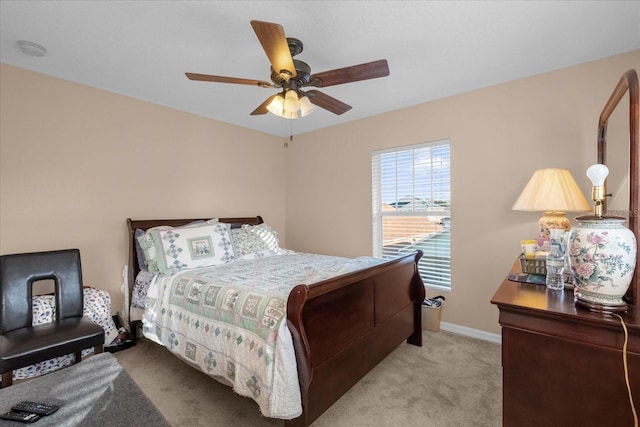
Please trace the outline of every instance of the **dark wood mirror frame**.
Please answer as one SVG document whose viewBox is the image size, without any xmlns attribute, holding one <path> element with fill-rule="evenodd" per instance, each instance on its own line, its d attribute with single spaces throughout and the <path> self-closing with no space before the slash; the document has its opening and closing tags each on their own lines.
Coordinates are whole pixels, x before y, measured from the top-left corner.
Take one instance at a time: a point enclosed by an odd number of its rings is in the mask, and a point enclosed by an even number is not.
<svg viewBox="0 0 640 427">
<path fill-rule="evenodd" d="M 639 172 L 640 153 L 639 148 L 639 96 L 638 77 L 635 70 L 631 69 L 624 73 L 604 107 L 600 116 L 598 128 L 598 163 L 607 164 L 607 122 L 623 97 L 628 91 L 629 97 L 629 199 L 628 224 L 629 228 L 635 235 L 637 244 L 640 240 L 640 219 L 639 205 L 640 201 Z M 627 303 L 635 305 L 640 305 L 640 264 L 637 262 L 635 272 L 628 290 L 624 298 Z"/>
</svg>

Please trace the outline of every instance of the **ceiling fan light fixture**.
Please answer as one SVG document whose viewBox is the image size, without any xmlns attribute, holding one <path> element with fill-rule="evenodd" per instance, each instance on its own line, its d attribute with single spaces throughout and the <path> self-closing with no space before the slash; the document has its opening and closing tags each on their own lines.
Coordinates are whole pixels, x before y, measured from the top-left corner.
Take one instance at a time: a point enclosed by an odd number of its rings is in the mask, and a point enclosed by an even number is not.
<svg viewBox="0 0 640 427">
<path fill-rule="evenodd" d="M 277 116 L 282 117 L 283 115 L 283 109 L 284 99 L 282 95 L 278 95 L 273 98 L 273 99 L 270 104 L 266 107 L 269 112 Z"/>
<path fill-rule="evenodd" d="M 289 115 L 293 113 L 297 116 L 297 112 L 299 108 L 299 100 L 297 94 L 294 90 L 288 90 L 285 95 L 283 107 L 284 107 L 284 112 Z"/>
<path fill-rule="evenodd" d="M 299 115 L 298 111 L 301 110 L 301 102 L 295 90 L 288 89 L 284 95 L 284 98 L 281 93 L 274 97 L 272 101 L 266 106 L 267 111 L 279 117 L 290 119 L 297 119 Z M 304 115 L 308 114 L 310 111 L 304 114 Z"/>
<path fill-rule="evenodd" d="M 300 100 L 300 112 L 302 117 L 305 117 L 311 113 L 316 109 L 315 105 L 313 105 L 307 96 L 303 96 Z"/>
</svg>

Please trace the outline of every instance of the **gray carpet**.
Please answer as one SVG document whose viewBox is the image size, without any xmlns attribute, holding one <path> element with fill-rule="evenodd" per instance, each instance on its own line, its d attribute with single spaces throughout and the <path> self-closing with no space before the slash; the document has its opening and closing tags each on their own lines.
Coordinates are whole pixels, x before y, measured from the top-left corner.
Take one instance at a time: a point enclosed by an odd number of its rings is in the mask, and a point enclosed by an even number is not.
<svg viewBox="0 0 640 427">
<path fill-rule="evenodd" d="M 157 427 L 170 426 L 167 422 L 118 362 L 111 353 L 102 353 L 85 359 L 80 363 L 46 375 L 18 383 L 0 390 L 0 411 L 7 412 L 14 404 L 24 400 L 50 403 L 59 405 L 60 409 L 51 415 L 42 417 L 34 425 L 38 427 L 103 427 L 153 426 Z M 30 425 L 0 419 L 0 426 L 11 426 Z"/>
<path fill-rule="evenodd" d="M 502 386 L 501 351 L 499 345 L 442 331 L 437 332 L 423 331 L 423 348 L 402 344 L 318 419 L 312 427 L 364 427 L 374 426 L 413 427 L 458 427 L 463 426 L 490 427 L 502 425 Z M 283 421 L 263 418 L 253 400 L 236 395 L 232 390 L 181 362 L 167 350 L 145 340 L 140 340 L 136 346 L 115 354 L 123 366 L 173 427 L 238 426 L 281 426 Z"/>
</svg>

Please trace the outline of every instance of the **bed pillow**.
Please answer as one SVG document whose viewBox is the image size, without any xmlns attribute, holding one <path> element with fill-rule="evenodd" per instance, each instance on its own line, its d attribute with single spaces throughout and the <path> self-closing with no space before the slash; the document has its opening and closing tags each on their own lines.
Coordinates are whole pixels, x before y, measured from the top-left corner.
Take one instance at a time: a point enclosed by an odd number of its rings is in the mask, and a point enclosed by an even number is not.
<svg viewBox="0 0 640 427">
<path fill-rule="evenodd" d="M 136 240 L 139 244 L 142 250 L 144 257 L 144 265 L 138 264 L 141 269 L 145 268 L 150 272 L 155 274 L 159 272 L 157 260 L 156 251 L 151 232 L 159 230 L 167 230 L 172 227 L 167 226 L 160 226 L 149 229 L 140 235 L 136 235 Z"/>
<path fill-rule="evenodd" d="M 171 228 L 167 230 L 154 230 L 150 232 L 157 257 L 158 270 L 162 273 L 167 274 L 189 268 L 202 267 L 225 263 L 234 259 L 234 253 L 230 237 L 230 225 L 223 223 L 206 223 L 203 225 Z"/>
<path fill-rule="evenodd" d="M 243 257 L 249 254 L 261 252 L 267 250 L 275 252 L 279 249 L 279 243 L 277 233 L 271 229 L 267 224 L 260 224 L 255 226 L 243 225 L 242 227 L 231 230 L 231 237 L 234 249 L 234 253 L 236 257 Z"/>
<path fill-rule="evenodd" d="M 154 274 L 160 271 L 158 267 L 156 251 L 151 234 L 152 231 L 157 230 L 167 230 L 173 228 L 170 226 L 157 226 L 147 230 L 137 229 L 135 231 L 136 249 L 136 254 L 138 258 L 138 265 L 141 270 L 146 270 Z M 206 221 L 202 220 L 197 220 L 189 223 L 182 227 L 191 227 L 203 224 L 213 224 L 218 223 L 218 218 L 213 218 Z"/>
<path fill-rule="evenodd" d="M 145 234 L 145 230 L 140 229 L 136 229 L 134 233 L 135 239 L 135 247 L 137 260 L 140 270 L 148 270 L 148 267 L 144 252 L 139 240 L 139 238 Z"/>
<path fill-rule="evenodd" d="M 266 224 L 263 223 L 252 227 L 252 232 L 258 235 L 264 243 L 267 249 L 271 250 L 276 251 L 280 248 L 277 233 Z"/>
<path fill-rule="evenodd" d="M 261 239 L 256 235 L 243 227 L 240 228 L 231 229 L 230 234 L 234 251 L 235 257 L 242 257 L 248 254 L 260 251 L 264 249 L 264 245 Z"/>
</svg>

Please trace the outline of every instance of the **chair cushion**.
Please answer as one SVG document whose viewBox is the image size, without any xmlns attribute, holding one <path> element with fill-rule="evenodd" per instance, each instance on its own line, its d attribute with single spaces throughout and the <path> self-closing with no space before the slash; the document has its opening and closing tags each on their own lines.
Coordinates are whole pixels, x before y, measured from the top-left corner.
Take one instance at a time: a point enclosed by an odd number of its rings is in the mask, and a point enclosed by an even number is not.
<svg viewBox="0 0 640 427">
<path fill-rule="evenodd" d="M 0 372 L 5 372 L 46 360 L 92 347 L 104 344 L 104 328 L 84 317 L 75 317 L 15 330 L 4 334 L 0 336 Z"/>
</svg>

